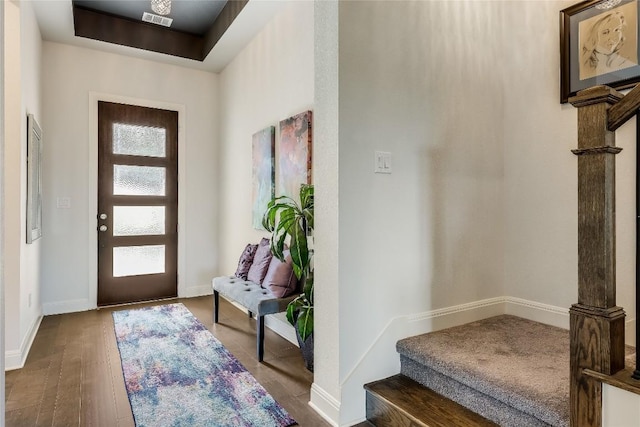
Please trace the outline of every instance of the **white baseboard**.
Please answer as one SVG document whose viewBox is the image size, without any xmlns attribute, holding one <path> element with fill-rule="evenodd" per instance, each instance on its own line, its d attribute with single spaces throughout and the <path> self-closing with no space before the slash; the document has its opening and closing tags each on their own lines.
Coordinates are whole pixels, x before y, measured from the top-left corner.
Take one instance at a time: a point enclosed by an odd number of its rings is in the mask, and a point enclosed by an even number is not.
<svg viewBox="0 0 640 427">
<path fill-rule="evenodd" d="M 51 315 L 85 311 L 90 310 L 96 308 L 91 306 L 88 299 L 79 299 L 75 300 L 71 300 L 47 303 L 42 303 L 42 309 L 43 315 Z"/>
<path fill-rule="evenodd" d="M 43 303 L 42 306 L 43 315 L 52 315 L 86 311 L 95 309 L 98 307 L 94 304 L 90 304 L 89 299 L 76 299 L 74 300 L 59 301 L 53 302 Z M 202 286 L 198 286 L 186 287 L 184 290 L 184 295 L 178 295 L 182 298 L 190 298 L 213 294 L 211 285 L 204 285 Z"/>
<path fill-rule="evenodd" d="M 42 320 L 43 316 L 38 316 L 32 324 L 27 333 L 23 339 L 19 349 L 15 350 L 7 350 L 5 353 L 5 371 L 8 371 L 23 368 L 30 349 L 32 345 Z"/>
<path fill-rule="evenodd" d="M 187 287 L 184 291 L 184 295 L 179 295 L 180 298 L 190 298 L 208 295 L 212 295 L 213 293 L 211 284 L 206 285 Z"/>
<path fill-rule="evenodd" d="M 279 313 L 277 314 L 269 315 L 265 316 L 265 326 L 284 338 L 296 346 L 299 346 L 297 340 L 296 333 L 294 328 L 286 319 L 286 313 Z"/>
<path fill-rule="evenodd" d="M 505 314 L 511 314 L 516 316 L 569 330 L 570 324 L 569 308 L 564 308 L 536 302 L 513 297 L 505 297 L 506 303 L 506 309 Z"/>
<path fill-rule="evenodd" d="M 309 405 L 324 419 L 330 424 L 335 427 L 340 425 L 334 420 L 338 420 L 340 416 L 340 402 L 328 393 L 314 382 L 311 387 Z"/>
<path fill-rule="evenodd" d="M 265 316 L 265 326 L 295 345 L 298 346 L 297 339 L 294 328 L 288 322 L 283 312 L 278 314 L 270 315 Z M 230 303 L 240 310 L 248 315 L 248 310 L 239 304 L 225 298 Z M 221 299 L 225 297 L 220 294 Z"/>
</svg>

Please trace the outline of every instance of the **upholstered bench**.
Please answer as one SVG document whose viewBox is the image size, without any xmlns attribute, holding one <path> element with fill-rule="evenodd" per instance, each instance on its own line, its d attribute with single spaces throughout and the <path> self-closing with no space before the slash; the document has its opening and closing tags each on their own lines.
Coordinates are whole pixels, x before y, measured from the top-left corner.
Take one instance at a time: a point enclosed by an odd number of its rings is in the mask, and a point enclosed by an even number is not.
<svg viewBox="0 0 640 427">
<path fill-rule="evenodd" d="M 257 356 L 259 361 L 262 362 L 264 353 L 264 316 L 267 315 L 286 311 L 288 303 L 298 296 L 296 294 L 281 298 L 274 296 L 270 291 L 251 281 L 241 279 L 234 276 L 213 277 L 212 283 L 214 298 L 214 323 L 218 323 L 219 307 L 219 295 L 238 304 L 248 310 L 250 317 L 255 314 L 257 335 Z"/>
</svg>

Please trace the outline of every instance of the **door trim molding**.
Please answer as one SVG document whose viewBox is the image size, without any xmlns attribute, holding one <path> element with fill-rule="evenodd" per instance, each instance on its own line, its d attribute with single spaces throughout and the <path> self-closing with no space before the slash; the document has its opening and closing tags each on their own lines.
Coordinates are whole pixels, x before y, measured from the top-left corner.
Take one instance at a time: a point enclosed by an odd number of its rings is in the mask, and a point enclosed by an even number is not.
<svg viewBox="0 0 640 427">
<path fill-rule="evenodd" d="M 178 238 L 178 284 L 178 297 L 183 297 L 185 293 L 184 277 L 186 276 L 186 225 L 184 221 L 186 217 L 185 195 L 186 189 L 186 135 L 185 131 L 186 115 L 186 105 L 97 92 L 89 92 L 89 128 L 88 191 L 89 225 L 88 234 L 89 238 L 88 263 L 89 309 L 97 309 L 97 273 L 98 269 L 97 254 L 98 243 L 97 236 L 97 207 L 98 199 L 97 195 L 98 159 L 98 102 L 101 101 L 178 111 L 178 221 L 179 225 Z"/>
</svg>

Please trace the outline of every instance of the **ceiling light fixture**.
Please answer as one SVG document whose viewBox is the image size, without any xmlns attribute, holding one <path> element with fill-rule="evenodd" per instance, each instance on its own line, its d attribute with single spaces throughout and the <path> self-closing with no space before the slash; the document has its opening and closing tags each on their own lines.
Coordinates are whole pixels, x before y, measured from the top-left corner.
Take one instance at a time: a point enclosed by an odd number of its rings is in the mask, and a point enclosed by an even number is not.
<svg viewBox="0 0 640 427">
<path fill-rule="evenodd" d="M 621 0 L 607 0 L 603 2 L 596 5 L 595 8 L 603 10 L 610 9 L 616 6 L 621 3 Z"/>
<path fill-rule="evenodd" d="M 159 15 L 167 15 L 171 13 L 171 0 L 151 0 L 151 9 L 156 13 Z"/>
</svg>

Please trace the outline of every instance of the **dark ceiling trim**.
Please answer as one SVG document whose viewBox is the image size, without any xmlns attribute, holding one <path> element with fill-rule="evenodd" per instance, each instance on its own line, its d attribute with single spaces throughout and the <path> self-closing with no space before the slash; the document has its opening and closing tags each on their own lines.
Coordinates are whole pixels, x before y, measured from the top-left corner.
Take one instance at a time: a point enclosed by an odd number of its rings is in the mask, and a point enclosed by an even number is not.
<svg viewBox="0 0 640 427">
<path fill-rule="evenodd" d="M 229 0 L 204 36 L 200 36 L 144 22 L 118 16 L 90 9 L 73 4 L 74 27 L 76 36 L 157 52 L 174 56 L 203 61 L 250 0 Z"/>
<path fill-rule="evenodd" d="M 203 45 L 203 38 L 201 37 L 143 22 L 139 22 L 124 18 L 87 9 L 74 4 L 73 10 L 74 18 L 75 35 L 116 44 L 202 61 Z"/>
<path fill-rule="evenodd" d="M 243 9 L 250 0 L 229 0 L 226 4 L 216 19 L 212 26 L 207 32 L 204 39 L 204 57 L 210 52 Z"/>
</svg>

